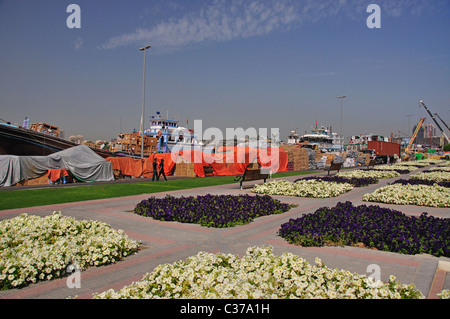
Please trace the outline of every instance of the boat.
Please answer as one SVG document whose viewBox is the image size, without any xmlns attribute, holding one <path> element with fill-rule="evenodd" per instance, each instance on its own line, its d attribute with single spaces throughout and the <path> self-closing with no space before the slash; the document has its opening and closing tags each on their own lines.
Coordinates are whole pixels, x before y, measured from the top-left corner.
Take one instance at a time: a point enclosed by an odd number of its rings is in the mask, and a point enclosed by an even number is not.
<svg viewBox="0 0 450 319">
<path fill-rule="evenodd" d="M 295 144 L 300 143 L 300 136 L 297 132 L 296 130 L 292 130 L 290 134 L 288 135 L 287 144 L 291 145 Z"/>
<path fill-rule="evenodd" d="M 323 126 L 318 127 L 316 121 L 316 126 L 312 128 L 310 133 L 303 134 L 300 138 L 300 142 L 308 142 L 309 145 L 317 145 L 318 149 L 327 152 L 332 152 L 341 151 L 343 148 L 343 138 L 339 137 L 337 133 L 331 132 L 331 130 Z"/>
<path fill-rule="evenodd" d="M 51 132 L 40 132 L 7 123 L 0 123 L 0 155 L 36 156 L 45 156 L 79 145 L 79 144 L 62 138 Z M 95 152 L 104 158 L 115 155 L 111 152 L 93 147 L 89 147 Z"/>
<path fill-rule="evenodd" d="M 179 119 L 169 119 L 169 117 L 162 117 L 160 112 L 158 110 L 155 115 L 150 117 L 150 124 L 149 128 L 143 130 L 145 136 L 153 137 L 158 139 L 157 147 L 158 149 L 158 153 L 170 153 L 175 147 L 179 150 L 187 149 L 191 150 L 202 150 L 204 145 L 202 141 L 199 141 L 193 130 L 186 127 L 179 126 Z"/>
</svg>

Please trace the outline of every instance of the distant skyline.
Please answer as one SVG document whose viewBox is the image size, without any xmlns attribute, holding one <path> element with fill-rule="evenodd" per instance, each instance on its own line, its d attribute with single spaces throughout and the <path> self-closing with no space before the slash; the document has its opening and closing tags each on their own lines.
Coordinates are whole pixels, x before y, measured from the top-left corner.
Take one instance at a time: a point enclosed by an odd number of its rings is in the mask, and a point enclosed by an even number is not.
<svg viewBox="0 0 450 319">
<path fill-rule="evenodd" d="M 158 111 L 170 117 L 179 116 L 181 126 L 193 127 L 194 120 L 202 119 L 204 129 L 209 127 L 226 128 L 279 128 L 283 141 L 294 128 L 301 134 L 311 129 L 316 123 L 340 131 L 340 96 L 344 94 L 342 130 L 345 136 L 371 133 L 384 135 L 409 133 L 422 116 L 427 124 L 433 121 L 417 101 L 422 100 L 431 110 L 450 124 L 450 0 L 279 0 L 275 1 L 229 0 L 200 1 L 162 0 L 101 1 L 96 0 L 0 0 L 0 119 L 21 125 L 26 116 L 33 122 L 43 122 L 57 126 L 65 131 L 65 137 L 80 134 L 90 140 L 115 138 L 117 134 L 139 128 L 141 114 L 143 53 L 137 49 L 148 44 L 152 46 L 147 52 L 145 111 L 147 127 L 149 117 Z M 366 21 L 371 13 L 365 11 L 370 3 L 380 6 L 381 28 L 368 28 Z M 77 4 L 81 10 L 80 28 L 69 28 L 66 22 L 71 13 L 66 11 L 69 4 Z"/>
</svg>

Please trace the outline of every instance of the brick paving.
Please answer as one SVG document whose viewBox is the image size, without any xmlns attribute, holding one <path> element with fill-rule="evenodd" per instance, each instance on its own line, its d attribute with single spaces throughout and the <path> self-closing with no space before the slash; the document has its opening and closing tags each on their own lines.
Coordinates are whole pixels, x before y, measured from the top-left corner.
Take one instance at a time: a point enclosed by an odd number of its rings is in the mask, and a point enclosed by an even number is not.
<svg viewBox="0 0 450 319">
<path fill-rule="evenodd" d="M 366 270 L 370 264 L 380 265 L 382 281 L 386 281 L 391 274 L 404 284 L 413 283 L 428 298 L 432 299 L 443 289 L 450 289 L 450 284 L 448 267 L 439 267 L 439 265 L 450 265 L 450 258 L 427 255 L 405 255 L 355 247 L 302 247 L 289 244 L 276 234 L 280 225 L 291 219 L 310 213 L 323 206 L 335 206 L 338 202 L 351 201 L 354 205 L 367 204 L 374 204 L 399 210 L 409 215 L 418 215 L 424 212 L 437 217 L 450 217 L 450 210 L 446 208 L 436 208 L 402 205 L 392 205 L 362 202 L 362 195 L 385 185 L 394 179 L 382 180 L 377 184 L 361 188 L 355 188 L 350 192 L 334 198 L 322 199 L 273 196 L 283 202 L 299 204 L 286 213 L 257 218 L 250 224 L 223 229 L 206 228 L 199 225 L 157 221 L 150 218 L 133 214 L 132 210 L 137 203 L 150 196 L 163 197 L 169 194 L 173 196 L 185 196 L 211 194 L 252 194 L 249 189 L 240 190 L 238 183 L 225 185 L 167 192 L 44 206 L 0 211 L 0 219 L 12 218 L 22 213 L 44 216 L 60 210 L 63 215 L 73 216 L 79 219 L 89 219 L 103 221 L 118 229 L 122 229 L 130 237 L 142 243 L 142 249 L 137 253 L 115 264 L 87 269 L 81 273 L 81 288 L 68 288 L 66 278 L 33 284 L 25 288 L 0 291 L 0 299 L 63 299 L 75 296 L 82 299 L 90 299 L 93 293 L 99 293 L 111 288 L 118 289 L 137 281 L 160 264 L 182 260 L 201 251 L 230 253 L 243 255 L 248 247 L 254 246 L 271 245 L 275 254 L 287 251 L 304 258 L 312 264 L 317 256 L 329 267 L 343 269 L 366 275 L 372 274 Z M 293 181 L 299 176 L 281 178 Z M 314 175 L 322 175 L 327 173 L 318 172 Z M 408 178 L 404 175 L 398 178 Z"/>
</svg>

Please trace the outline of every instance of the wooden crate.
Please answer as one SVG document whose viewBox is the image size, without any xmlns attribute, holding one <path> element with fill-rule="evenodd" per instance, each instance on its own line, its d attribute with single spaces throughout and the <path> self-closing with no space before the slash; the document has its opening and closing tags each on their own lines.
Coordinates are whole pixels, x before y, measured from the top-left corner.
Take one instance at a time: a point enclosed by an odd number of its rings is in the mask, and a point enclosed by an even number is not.
<svg viewBox="0 0 450 319">
<path fill-rule="evenodd" d="M 36 178 L 23 180 L 17 183 L 15 186 L 21 186 L 40 185 L 45 185 L 49 184 L 48 173 L 46 173 Z"/>
<path fill-rule="evenodd" d="M 195 177 L 196 175 L 194 169 L 194 163 L 182 162 L 180 162 L 175 165 L 174 176 L 180 176 Z"/>
</svg>

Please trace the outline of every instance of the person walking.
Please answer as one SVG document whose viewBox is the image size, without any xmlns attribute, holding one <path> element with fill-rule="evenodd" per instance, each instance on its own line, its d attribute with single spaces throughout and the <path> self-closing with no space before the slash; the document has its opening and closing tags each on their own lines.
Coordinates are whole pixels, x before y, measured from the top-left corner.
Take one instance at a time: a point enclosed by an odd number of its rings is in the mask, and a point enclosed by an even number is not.
<svg viewBox="0 0 450 319">
<path fill-rule="evenodd" d="M 164 159 L 161 159 L 161 161 L 159 165 L 159 169 L 160 169 L 158 177 L 158 179 L 159 181 L 159 177 L 161 176 L 161 174 L 163 175 L 165 180 L 167 181 L 167 180 L 164 170 Z"/>
<path fill-rule="evenodd" d="M 153 172 L 152 181 L 154 181 L 156 176 L 156 180 L 159 181 L 159 177 L 157 169 L 158 167 L 157 160 L 155 157 L 152 166 L 153 164 Z"/>
</svg>

